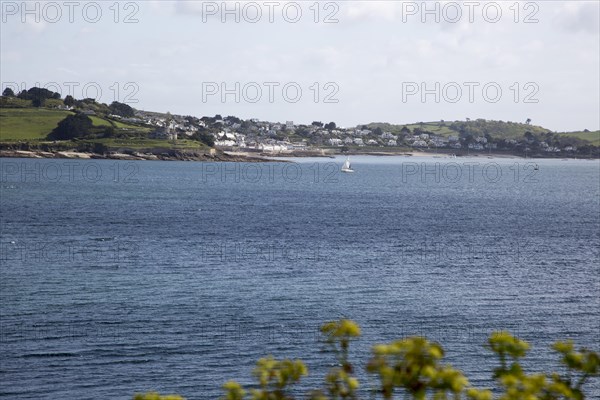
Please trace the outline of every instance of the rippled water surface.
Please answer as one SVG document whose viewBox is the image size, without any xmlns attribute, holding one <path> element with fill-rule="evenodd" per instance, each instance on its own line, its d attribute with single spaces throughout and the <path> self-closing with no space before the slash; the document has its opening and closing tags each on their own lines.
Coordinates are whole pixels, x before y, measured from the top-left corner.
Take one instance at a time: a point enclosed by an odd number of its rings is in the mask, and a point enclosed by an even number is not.
<svg viewBox="0 0 600 400">
<path fill-rule="evenodd" d="M 343 317 L 355 319 L 363 328 L 363 337 L 352 348 L 360 370 L 372 344 L 412 334 L 424 334 L 445 346 L 447 361 L 464 370 L 476 386 L 489 386 L 494 360 L 483 345 L 487 336 L 496 329 L 508 329 L 532 343 L 528 369 L 557 368 L 557 357 L 547 348 L 556 339 L 569 338 L 597 350 L 600 339 L 600 216 L 600 169 L 597 161 L 538 160 L 538 172 L 530 160 L 474 158 L 470 159 L 357 157 L 352 160 L 355 174 L 340 174 L 342 159 L 304 159 L 294 163 L 240 164 L 1 159 L 1 164 L 0 397 L 15 399 L 63 398 L 67 399 L 128 398 L 135 392 L 154 390 L 179 393 L 190 399 L 218 398 L 221 384 L 230 378 L 249 383 L 254 362 L 263 355 L 305 358 L 311 373 L 300 389 L 315 388 L 334 359 L 321 349 L 317 329 L 322 322 Z M 588 388 L 592 397 L 600 397 L 598 381 Z M 364 388 L 369 388 L 369 378 L 360 372 Z"/>
</svg>

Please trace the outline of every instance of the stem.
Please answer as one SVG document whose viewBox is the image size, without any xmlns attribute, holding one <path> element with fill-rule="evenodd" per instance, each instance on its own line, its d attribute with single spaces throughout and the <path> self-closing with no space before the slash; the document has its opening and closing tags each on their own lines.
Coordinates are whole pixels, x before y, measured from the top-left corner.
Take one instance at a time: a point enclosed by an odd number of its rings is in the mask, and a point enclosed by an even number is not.
<svg viewBox="0 0 600 400">
<path fill-rule="evenodd" d="M 581 387 L 585 382 L 589 376 L 588 372 L 587 374 L 586 372 L 579 380 L 575 388 L 575 389 L 580 390 Z"/>
</svg>

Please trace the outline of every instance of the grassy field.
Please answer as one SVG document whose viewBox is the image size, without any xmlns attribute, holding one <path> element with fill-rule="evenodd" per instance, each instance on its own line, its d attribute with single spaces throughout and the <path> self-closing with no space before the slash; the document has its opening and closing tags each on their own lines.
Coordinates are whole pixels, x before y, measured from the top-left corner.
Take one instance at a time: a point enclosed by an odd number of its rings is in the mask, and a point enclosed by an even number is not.
<svg viewBox="0 0 600 400">
<path fill-rule="evenodd" d="M 72 112 L 54 109 L 40 108 L 0 108 L 0 141 L 5 141 L 44 140 L 49 133 L 56 127 L 58 123 Z M 94 126 L 113 126 L 118 129 L 121 129 L 140 132 L 150 132 L 149 128 L 126 124 L 122 122 L 109 120 L 96 116 L 90 116 Z"/>
<path fill-rule="evenodd" d="M 61 120 L 71 113 L 71 112 L 61 110 L 24 108 L 0 108 L 0 141 L 6 141 L 29 140 L 44 140 L 47 134 L 53 130 Z"/>
<path fill-rule="evenodd" d="M 149 132 L 150 128 L 143 127 L 127 124 L 116 120 L 103 118 L 96 116 L 89 116 L 94 126 L 112 126 L 118 129 L 134 130 L 140 132 Z"/>
<path fill-rule="evenodd" d="M 497 121 L 483 121 L 475 120 L 467 123 L 467 126 L 477 129 L 479 129 L 479 133 L 475 133 L 475 135 L 483 135 L 483 132 L 487 132 L 494 137 L 509 138 L 521 138 L 525 132 L 529 131 L 535 134 L 541 134 L 547 132 L 545 128 L 533 125 L 528 125 L 524 123 L 517 123 Z M 424 130 L 438 135 L 447 137 L 451 135 L 458 136 L 459 132 L 450 128 L 454 121 L 445 121 L 442 125 L 441 121 L 431 121 L 433 122 L 413 123 L 402 125 L 397 125 L 385 123 L 374 123 L 368 124 L 369 129 L 381 128 L 385 131 L 389 131 L 395 134 L 399 133 L 404 125 L 412 131 L 416 128 L 420 128 Z M 465 121 L 457 121 L 458 123 L 465 124 Z"/>
<path fill-rule="evenodd" d="M 96 139 L 94 142 L 103 144 L 112 149 L 119 148 L 126 148 L 138 150 L 143 149 L 159 148 L 185 150 L 195 150 L 210 149 L 207 146 L 197 141 L 189 140 L 178 140 L 174 143 L 173 141 L 153 139 L 115 139 L 111 138 L 109 139 Z"/>
<path fill-rule="evenodd" d="M 457 135 L 458 133 L 452 130 L 445 125 L 441 126 L 439 123 L 425 123 L 422 125 L 418 124 L 414 124 L 406 125 L 412 132 L 416 128 L 420 128 L 438 135 L 442 136 L 446 136 Z"/>
<path fill-rule="evenodd" d="M 566 136 L 575 137 L 584 140 L 589 141 L 592 145 L 596 146 L 600 146 L 600 131 L 591 131 L 585 132 L 582 131 L 578 132 L 574 132 L 560 133 L 561 136 Z"/>
<path fill-rule="evenodd" d="M 95 116 L 89 116 L 90 120 L 91 119 L 94 126 L 112 126 L 112 125 L 108 120 Z"/>
</svg>

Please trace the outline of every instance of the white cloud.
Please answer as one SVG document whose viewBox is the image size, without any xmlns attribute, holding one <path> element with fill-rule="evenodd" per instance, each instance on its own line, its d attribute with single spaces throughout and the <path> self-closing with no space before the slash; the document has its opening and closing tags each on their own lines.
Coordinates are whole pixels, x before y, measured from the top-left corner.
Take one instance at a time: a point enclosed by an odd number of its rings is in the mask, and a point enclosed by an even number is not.
<svg viewBox="0 0 600 400">
<path fill-rule="evenodd" d="M 572 32 L 584 32 L 590 34 L 598 35 L 600 30 L 600 2 L 577 2 L 567 2 L 558 9 L 555 15 L 555 21 L 567 31 Z"/>
</svg>

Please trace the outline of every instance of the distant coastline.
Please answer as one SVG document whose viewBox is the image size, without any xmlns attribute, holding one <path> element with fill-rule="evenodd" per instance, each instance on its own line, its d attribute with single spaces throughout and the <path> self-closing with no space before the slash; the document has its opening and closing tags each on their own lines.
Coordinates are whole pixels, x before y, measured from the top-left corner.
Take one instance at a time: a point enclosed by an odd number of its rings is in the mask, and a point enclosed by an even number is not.
<svg viewBox="0 0 600 400">
<path fill-rule="evenodd" d="M 41 159 L 45 158 L 56 159 L 105 159 L 116 160 L 139 161 L 190 161 L 213 162 L 268 162 L 273 160 L 263 157 L 238 155 L 221 152 L 207 153 L 182 151 L 146 152 L 120 153 L 112 153 L 102 154 L 86 152 L 72 151 L 52 151 L 30 150 L 0 150 L 0 158 L 30 158 Z"/>
<path fill-rule="evenodd" d="M 372 151 L 328 152 L 322 149 L 311 151 L 301 151 L 282 153 L 264 153 L 244 151 L 218 151 L 214 149 L 208 152 L 151 149 L 146 151 L 99 153 L 76 151 L 52 151 L 0 149 L 0 158 L 66 159 L 100 159 L 134 161 L 186 161 L 209 162 L 282 162 L 281 159 L 311 157 L 334 158 L 338 156 L 364 156 L 387 157 L 435 157 L 447 159 L 472 157 L 487 158 L 512 158 L 527 159 L 521 155 L 515 154 L 482 153 L 472 152 L 467 154 L 443 153 L 431 151 Z M 549 157 L 533 156 L 528 159 L 584 159 L 593 160 L 597 157 Z"/>
<path fill-rule="evenodd" d="M 257 120 L 253 118 L 244 120 L 234 116 L 195 116 L 137 110 L 126 104 L 115 101 L 110 104 L 99 103 L 93 98 L 77 99 L 37 87 L 17 93 L 6 87 L 0 98 L 0 157 L 59 158 L 226 162 L 265 162 L 275 157 L 281 159 L 292 157 L 329 157 L 350 155 L 458 157 L 592 159 L 600 157 L 600 131 L 555 132 L 540 126 L 532 125 L 529 118 L 524 122 L 499 121 L 467 118 L 463 121 L 434 121 L 399 124 L 376 122 L 345 128 L 331 122 L 314 121 L 309 124 Z"/>
</svg>

